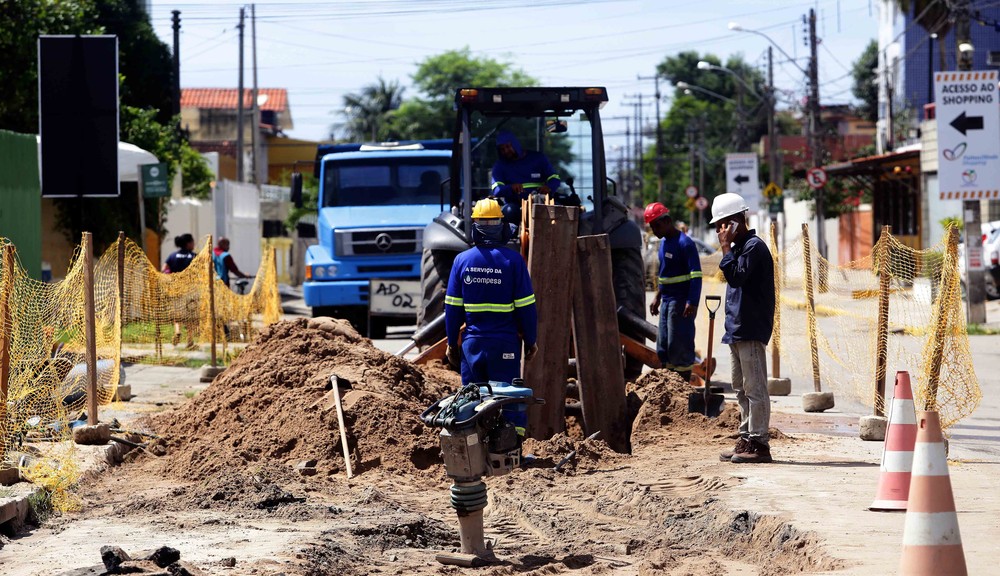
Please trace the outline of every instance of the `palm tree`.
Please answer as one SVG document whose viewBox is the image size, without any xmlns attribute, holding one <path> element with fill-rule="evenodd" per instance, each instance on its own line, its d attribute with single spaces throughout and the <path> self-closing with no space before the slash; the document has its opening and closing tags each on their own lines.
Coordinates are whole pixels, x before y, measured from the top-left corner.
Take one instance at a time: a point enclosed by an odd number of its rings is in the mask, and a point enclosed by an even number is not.
<svg viewBox="0 0 1000 576">
<path fill-rule="evenodd" d="M 402 104 L 402 96 L 405 89 L 395 80 L 387 82 L 383 77 L 379 76 L 376 82 L 365 86 L 358 92 L 346 94 L 343 98 L 343 114 L 346 118 L 346 122 L 342 126 L 343 134 L 346 139 L 353 141 L 362 141 L 369 138 L 373 141 L 377 141 L 381 130 L 390 114 Z"/>
</svg>

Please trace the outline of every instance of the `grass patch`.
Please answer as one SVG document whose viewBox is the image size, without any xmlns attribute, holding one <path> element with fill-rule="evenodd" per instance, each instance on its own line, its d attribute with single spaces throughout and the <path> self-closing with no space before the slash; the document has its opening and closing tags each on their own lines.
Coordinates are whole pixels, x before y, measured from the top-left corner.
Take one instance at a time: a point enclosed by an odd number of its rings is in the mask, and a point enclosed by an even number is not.
<svg viewBox="0 0 1000 576">
<path fill-rule="evenodd" d="M 979 324 L 968 324 L 967 327 L 967 335 L 996 335 L 1000 334 L 1000 329 L 990 327 Z"/>
<path fill-rule="evenodd" d="M 197 394 L 197 392 L 195 391 L 186 391 L 185 393 L 184 391 L 184 396 L 186 399 L 190 399 L 194 398 Z"/>
<path fill-rule="evenodd" d="M 44 522 L 52 515 L 53 511 L 52 494 L 47 490 L 42 488 L 28 496 L 28 503 L 32 514 L 36 522 L 40 524 Z"/>
</svg>

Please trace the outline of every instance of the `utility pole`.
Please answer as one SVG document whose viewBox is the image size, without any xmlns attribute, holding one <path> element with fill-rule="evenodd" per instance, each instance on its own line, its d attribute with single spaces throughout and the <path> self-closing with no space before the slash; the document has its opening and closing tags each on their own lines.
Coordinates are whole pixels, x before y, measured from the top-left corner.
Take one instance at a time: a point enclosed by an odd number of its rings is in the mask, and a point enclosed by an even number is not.
<svg viewBox="0 0 1000 576">
<path fill-rule="evenodd" d="M 704 115 L 699 119 L 699 128 L 698 132 L 699 140 L 699 165 L 698 186 L 699 194 L 707 198 L 705 187 L 705 167 L 707 156 L 705 145 L 705 136 L 706 128 Z M 695 214 L 697 217 L 697 222 L 691 222 L 691 229 L 696 231 L 702 238 L 704 237 L 703 222 L 703 211 L 696 209 Z"/>
<path fill-rule="evenodd" d="M 776 183 L 780 188 L 782 176 L 781 171 L 777 163 L 778 151 L 777 153 L 776 113 L 776 106 L 775 91 L 773 77 L 773 49 L 770 45 L 768 48 L 768 86 L 767 90 L 768 106 L 767 126 L 768 134 L 768 164 L 770 175 L 770 181 Z"/>
<path fill-rule="evenodd" d="M 172 94 L 173 98 L 172 115 L 177 117 L 177 128 L 180 129 L 180 120 L 179 116 L 181 107 L 180 102 L 180 58 L 179 54 L 180 48 L 179 38 L 180 30 L 180 10 L 172 10 L 172 17 L 173 41 L 173 79 Z"/>
<path fill-rule="evenodd" d="M 244 34 L 245 8 L 240 8 L 240 12 L 238 28 L 239 32 L 238 81 L 237 110 L 237 133 L 236 154 L 237 176 L 236 180 L 239 182 L 244 182 L 244 161 L 243 157 L 244 153 Z"/>
<path fill-rule="evenodd" d="M 663 180 L 663 142 L 661 122 L 660 102 L 662 97 L 659 84 L 660 76 L 658 73 L 651 76 L 637 76 L 637 79 L 642 80 L 654 79 L 655 89 L 655 104 L 656 126 L 655 132 L 656 138 L 656 160 L 655 160 L 657 179 L 657 200 L 664 201 Z"/>
<path fill-rule="evenodd" d="M 257 184 L 261 184 L 259 160 L 259 152 L 260 144 L 259 140 L 260 112 L 258 97 L 257 59 L 256 42 L 255 11 L 255 4 L 251 4 L 251 34 L 252 56 L 252 100 L 251 104 L 252 108 L 251 153 L 252 183 Z"/>
<path fill-rule="evenodd" d="M 974 52 L 971 37 L 970 22 L 971 0 L 954 0 L 953 14 L 955 18 L 955 31 L 956 53 L 958 69 L 962 71 L 968 71 L 972 70 Z M 968 50 L 962 50 L 963 45 L 969 46 Z"/>
<path fill-rule="evenodd" d="M 638 96 L 637 113 L 637 125 L 636 129 L 637 139 L 637 148 L 639 182 L 644 182 L 644 171 L 643 148 L 643 127 L 642 104 L 643 95 L 639 92 Z"/>
<path fill-rule="evenodd" d="M 809 15 L 810 66 L 809 71 L 810 95 L 810 110 L 809 129 L 811 154 L 813 167 L 821 167 L 823 162 L 821 123 L 821 115 L 819 99 L 818 65 L 815 9 L 810 8 Z M 827 248 L 824 227 L 825 223 L 824 190 L 820 188 L 815 191 L 815 205 L 817 224 L 817 248 L 820 255 L 827 259 Z"/>
</svg>

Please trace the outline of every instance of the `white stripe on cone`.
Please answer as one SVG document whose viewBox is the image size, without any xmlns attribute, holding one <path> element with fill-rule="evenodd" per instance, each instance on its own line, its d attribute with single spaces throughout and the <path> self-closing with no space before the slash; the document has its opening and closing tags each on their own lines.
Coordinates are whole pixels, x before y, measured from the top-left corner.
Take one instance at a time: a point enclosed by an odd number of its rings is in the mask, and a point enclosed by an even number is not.
<svg viewBox="0 0 1000 576">
<path fill-rule="evenodd" d="M 907 451 L 885 451 L 883 455 L 883 460 L 881 466 L 881 470 L 887 472 L 897 472 L 906 473 L 911 472 L 914 453 Z"/>
<path fill-rule="evenodd" d="M 907 512 L 905 520 L 903 546 L 924 546 L 957 545 L 962 544 L 956 512 L 925 513 Z"/>
<path fill-rule="evenodd" d="M 891 422 L 895 424 L 903 424 L 916 425 L 915 410 L 913 399 L 893 399 L 891 409 L 890 415 L 892 419 Z"/>
<path fill-rule="evenodd" d="M 945 446 L 941 443 L 933 443 L 917 442 L 912 460 L 915 464 L 912 470 L 912 476 L 949 476 Z"/>
</svg>

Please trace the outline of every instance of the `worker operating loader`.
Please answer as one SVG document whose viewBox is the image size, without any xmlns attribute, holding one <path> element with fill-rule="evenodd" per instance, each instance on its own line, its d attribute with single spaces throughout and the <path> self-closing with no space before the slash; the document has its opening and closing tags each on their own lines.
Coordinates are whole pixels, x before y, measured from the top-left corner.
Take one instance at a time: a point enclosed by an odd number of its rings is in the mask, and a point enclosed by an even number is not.
<svg viewBox="0 0 1000 576">
<path fill-rule="evenodd" d="M 511 236 L 510 226 L 504 223 L 500 206 L 494 198 L 479 200 L 472 213 L 472 235 L 474 246 L 458 255 L 452 268 L 445 299 L 446 327 L 448 343 L 447 356 L 452 366 L 460 366 L 463 385 L 492 381 L 509 383 L 520 376 L 522 337 L 528 360 L 537 352 L 537 315 L 533 290 L 525 261 L 517 252 L 505 247 Z M 463 322 L 462 347 L 457 347 Z"/>
</svg>

